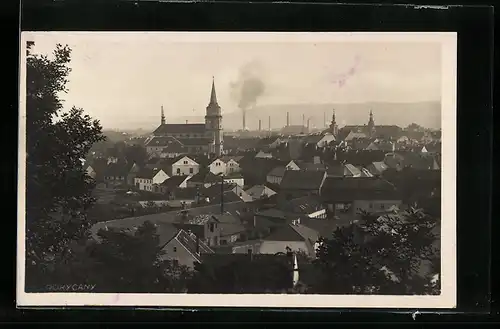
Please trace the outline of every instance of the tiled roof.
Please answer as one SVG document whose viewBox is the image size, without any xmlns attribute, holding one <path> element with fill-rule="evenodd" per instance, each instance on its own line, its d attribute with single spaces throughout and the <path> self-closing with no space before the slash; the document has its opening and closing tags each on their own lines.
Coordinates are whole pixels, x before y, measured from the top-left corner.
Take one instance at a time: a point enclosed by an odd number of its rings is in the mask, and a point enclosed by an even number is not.
<svg viewBox="0 0 500 329">
<path fill-rule="evenodd" d="M 210 142 L 211 141 L 210 138 L 203 138 L 205 137 L 199 138 L 184 138 L 178 137 L 180 138 L 177 138 L 180 143 L 185 146 L 207 146 Z"/>
<path fill-rule="evenodd" d="M 281 166 L 278 166 L 271 170 L 267 175 L 270 176 L 283 177 L 285 173 L 286 170 L 285 167 Z"/>
<path fill-rule="evenodd" d="M 148 220 L 148 219 L 141 221 L 135 219 L 137 218 L 133 218 L 133 220 L 117 220 L 109 222 L 103 222 L 95 224 L 91 229 L 91 233 L 94 239 L 99 240 L 98 232 L 102 229 L 113 229 L 129 233 L 134 234 L 136 230 Z M 156 233 L 159 237 L 159 245 L 163 246 L 176 236 L 179 230 L 175 226 L 170 223 L 158 221 L 150 220 L 151 223 L 156 226 L 157 230 Z"/>
<path fill-rule="evenodd" d="M 142 178 L 149 179 L 153 179 L 154 177 L 161 169 L 153 169 L 143 168 L 136 174 L 136 178 Z"/>
<path fill-rule="evenodd" d="M 159 135 L 168 134 L 189 133 L 204 134 L 205 132 L 205 124 L 201 123 L 199 124 L 163 124 L 158 127 L 153 133 L 153 134 L 158 136 Z"/>
<path fill-rule="evenodd" d="M 178 176 L 173 176 L 164 181 L 161 185 L 166 187 L 169 188 L 173 188 L 178 187 L 190 176 L 185 175 L 182 175 Z"/>
<path fill-rule="evenodd" d="M 284 204 L 278 208 L 288 212 L 299 214 L 310 214 L 323 208 L 321 201 L 319 197 L 313 196 L 303 196 L 305 197 L 296 198 L 288 201 Z"/>
<path fill-rule="evenodd" d="M 373 177 L 341 178 L 335 177 L 328 177 L 324 182 L 321 194 L 324 199 L 331 201 L 343 201 L 348 202 L 356 200 L 401 200 L 401 195 L 399 195 L 394 185 L 381 178 Z"/>
<path fill-rule="evenodd" d="M 176 238 L 192 255 L 199 259 L 199 254 L 213 254 L 215 252 L 211 248 L 204 243 L 201 239 L 197 239 L 196 235 L 192 233 L 190 234 L 184 231 L 185 230 L 180 230 Z M 197 251 L 197 243 L 199 247 L 199 253 Z"/>
<path fill-rule="evenodd" d="M 204 172 L 199 172 L 191 177 L 189 180 L 190 182 L 199 183 L 214 183 L 221 182 L 221 176 L 216 175 L 211 172 L 207 172 L 203 173 Z"/>
<path fill-rule="evenodd" d="M 227 156 L 221 156 L 220 160 L 226 163 L 230 161 L 231 160 L 233 160 L 238 163 L 238 162 L 244 157 L 240 155 L 238 156 L 225 155 Z"/>
<path fill-rule="evenodd" d="M 280 189 L 299 190 L 319 190 L 327 174 L 323 171 L 314 171 L 292 170 L 286 170 L 280 185 Z"/>
<path fill-rule="evenodd" d="M 160 147 L 173 146 L 182 147 L 182 144 L 174 137 L 168 136 L 164 137 L 160 136 L 155 136 L 153 137 L 147 141 L 146 146 L 153 147 Z"/>
<path fill-rule="evenodd" d="M 359 176 L 361 175 L 361 171 L 358 168 L 351 164 L 345 164 L 344 167 L 347 170 L 344 172 L 348 174 L 345 176 Z"/>
</svg>

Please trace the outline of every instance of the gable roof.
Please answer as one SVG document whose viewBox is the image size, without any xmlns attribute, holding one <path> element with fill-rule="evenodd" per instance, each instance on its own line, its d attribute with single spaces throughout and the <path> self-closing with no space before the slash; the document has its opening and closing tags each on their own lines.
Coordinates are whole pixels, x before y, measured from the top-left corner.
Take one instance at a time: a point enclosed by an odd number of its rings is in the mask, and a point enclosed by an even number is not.
<svg viewBox="0 0 500 329">
<path fill-rule="evenodd" d="M 199 172 L 191 177 L 188 182 L 199 183 L 214 183 L 221 182 L 221 176 L 216 175 L 209 171 L 210 172 Z"/>
<path fill-rule="evenodd" d="M 200 254 L 212 254 L 215 252 L 193 233 L 188 233 L 183 230 L 179 230 L 178 234 L 175 237 L 193 256 L 198 262 L 200 259 Z M 199 254 L 197 251 L 197 244 L 199 247 Z"/>
<path fill-rule="evenodd" d="M 170 134 L 189 133 L 204 134 L 205 132 L 205 124 L 201 123 L 202 124 L 163 124 L 158 127 L 153 133 L 153 134 L 157 136 L 165 134 Z"/>
<path fill-rule="evenodd" d="M 356 200 L 401 200 L 401 197 L 397 191 L 395 186 L 384 179 L 376 177 L 362 177 L 354 178 L 332 177 L 327 177 L 322 188 L 321 194 L 323 198 L 332 201 L 337 201 L 350 202 Z"/>
<path fill-rule="evenodd" d="M 305 190 L 319 190 L 326 176 L 326 172 L 322 171 L 314 171 L 292 170 L 286 170 L 280 185 L 280 189 Z"/>
<path fill-rule="evenodd" d="M 298 214 L 310 214 L 323 208 L 321 201 L 319 197 L 313 196 L 303 196 L 305 197 L 296 198 L 288 201 L 282 205 L 277 208 L 285 211 Z"/>
<path fill-rule="evenodd" d="M 180 175 L 178 176 L 173 176 L 164 181 L 161 185 L 168 188 L 173 188 L 178 187 L 190 176 L 184 175 Z"/>
<path fill-rule="evenodd" d="M 182 147 L 182 144 L 175 137 L 169 136 L 154 136 L 151 138 L 147 140 L 146 145 L 145 143 L 146 147 L 158 147 L 175 146 Z"/>
<path fill-rule="evenodd" d="M 210 142 L 211 141 L 210 138 L 203 137 L 193 138 L 185 138 L 179 137 L 177 138 L 180 143 L 185 146 L 207 146 Z"/>
<path fill-rule="evenodd" d="M 136 174 L 136 178 L 143 178 L 148 179 L 152 179 L 163 169 L 157 168 L 155 169 L 143 168 Z"/>
<path fill-rule="evenodd" d="M 286 168 L 282 166 L 278 166 L 273 169 L 267 174 L 268 176 L 283 177 L 285 173 L 286 169 Z"/>
<path fill-rule="evenodd" d="M 100 240 L 98 233 L 101 229 L 114 229 L 126 233 L 133 234 L 140 226 L 144 224 L 147 220 L 142 221 L 132 220 L 117 220 L 115 221 L 98 223 L 91 227 L 91 234 L 94 239 L 98 241 Z M 156 233 L 159 238 L 159 246 L 164 246 L 176 236 L 179 230 L 175 226 L 170 223 L 163 222 L 157 221 L 150 221 L 157 229 Z"/>
</svg>

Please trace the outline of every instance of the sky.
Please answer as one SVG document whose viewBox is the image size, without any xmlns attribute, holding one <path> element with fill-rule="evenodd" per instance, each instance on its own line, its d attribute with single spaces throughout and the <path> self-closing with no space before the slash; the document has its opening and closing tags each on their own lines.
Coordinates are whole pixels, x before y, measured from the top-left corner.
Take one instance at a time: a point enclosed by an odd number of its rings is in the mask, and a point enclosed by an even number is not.
<svg viewBox="0 0 500 329">
<path fill-rule="evenodd" d="M 308 103 L 412 102 L 441 101 L 441 44 L 434 39 L 427 41 L 415 41 L 410 38 L 386 39 L 332 38 L 306 37 L 274 37 L 258 35 L 227 34 L 223 37 L 212 34 L 190 33 L 144 33 L 54 32 L 36 33 L 30 33 L 25 38 L 35 42 L 34 53 L 50 54 L 57 43 L 69 45 L 72 50 L 68 91 L 64 96 L 66 108 L 74 106 L 81 107 L 91 116 L 99 119 L 104 127 L 118 128 L 122 124 L 138 121 L 142 122 L 151 117 L 157 120 L 159 109 L 163 104 L 166 117 L 193 115 L 203 115 L 209 100 L 212 81 L 214 77 L 219 105 L 227 112 L 236 111 L 238 103 L 230 84 L 239 80 L 243 68 L 252 65 L 252 74 L 262 81 L 264 88 L 263 94 L 257 99 L 257 105 Z"/>
</svg>

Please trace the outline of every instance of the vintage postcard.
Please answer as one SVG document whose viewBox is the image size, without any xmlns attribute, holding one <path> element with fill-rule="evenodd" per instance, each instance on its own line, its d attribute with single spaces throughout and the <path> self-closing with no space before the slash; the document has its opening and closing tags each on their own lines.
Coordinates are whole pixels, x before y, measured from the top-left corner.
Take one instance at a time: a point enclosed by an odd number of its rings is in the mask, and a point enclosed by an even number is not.
<svg viewBox="0 0 500 329">
<path fill-rule="evenodd" d="M 223 33 L 201 32 L 22 32 L 20 78 L 17 306 L 99 306 L 361 308 L 452 308 L 456 306 L 456 33 Z"/>
</svg>

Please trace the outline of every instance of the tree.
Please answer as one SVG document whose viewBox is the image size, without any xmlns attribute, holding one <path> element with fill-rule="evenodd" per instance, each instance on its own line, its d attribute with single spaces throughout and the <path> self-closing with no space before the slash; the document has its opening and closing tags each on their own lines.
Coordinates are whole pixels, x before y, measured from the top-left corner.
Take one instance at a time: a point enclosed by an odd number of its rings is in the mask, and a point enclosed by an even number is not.
<svg viewBox="0 0 500 329">
<path fill-rule="evenodd" d="M 434 229 L 438 223 L 436 219 L 426 214 L 422 210 L 410 207 L 407 211 L 381 216 L 372 216 L 367 213 L 362 213 L 363 219 L 358 225 L 352 225 L 335 231 L 331 238 L 321 240 L 316 259 L 313 263 L 320 269 L 321 277 L 312 288 L 316 293 L 368 293 L 391 294 L 434 294 L 439 293 L 439 283 L 433 284 L 432 279 L 439 269 L 439 252 L 434 246 L 435 238 Z M 437 267 L 428 273 L 423 273 L 423 264 L 426 260 Z"/>
<path fill-rule="evenodd" d="M 94 263 L 89 277 L 95 278 L 97 292 L 147 293 L 160 292 L 183 292 L 190 277 L 190 270 L 186 267 L 177 265 L 167 259 L 155 225 L 147 221 L 133 232 L 127 232 L 109 229 L 100 231 L 98 235 L 101 241 L 95 244 L 88 250 Z"/>
<path fill-rule="evenodd" d="M 440 254 L 434 245 L 436 238 L 434 230 L 438 222 L 434 217 L 428 215 L 421 209 L 410 207 L 406 210 L 395 215 L 387 215 L 376 218 L 374 217 L 368 218 L 363 225 L 364 229 L 373 237 L 369 243 L 371 249 L 377 251 L 379 256 L 386 260 L 387 267 L 393 270 L 400 279 L 406 293 L 419 294 L 429 293 L 425 287 L 426 283 L 419 284 L 424 281 L 419 280 L 426 275 L 422 273 L 422 261 L 428 261 Z"/>
<path fill-rule="evenodd" d="M 372 251 L 358 240 L 356 229 L 354 225 L 340 228 L 333 232 L 332 237 L 320 239 L 317 251 L 317 259 L 312 262 L 319 271 L 319 276 L 316 282 L 312 282 L 310 292 L 314 293 L 331 294 L 340 294 L 371 293 L 376 292 L 390 284 L 390 279 L 384 272 L 380 270 L 373 257 Z"/>
<path fill-rule="evenodd" d="M 202 263 L 196 264 L 193 277 L 188 286 L 188 291 L 195 293 L 280 293 L 288 291 L 292 286 L 292 267 L 291 258 L 285 255 L 255 255 L 251 256 L 243 254 L 237 254 L 227 255 L 215 256 Z"/>
<path fill-rule="evenodd" d="M 148 156 L 147 152 L 145 148 L 139 145 L 129 145 L 131 146 L 126 146 L 123 151 L 125 159 L 126 159 L 128 163 L 135 163 L 140 166 L 141 166 L 145 163 L 148 158 Z"/>
<path fill-rule="evenodd" d="M 85 211 L 95 202 L 90 194 L 95 182 L 85 173 L 81 160 L 85 158 L 93 144 L 104 139 L 99 122 L 84 114 L 82 109 L 74 107 L 68 112 L 63 113 L 63 101 L 58 95 L 67 92 L 66 85 L 70 70 L 69 66 L 71 50 L 67 46 L 57 45 L 52 58 L 32 53 L 33 42 L 28 42 L 27 61 L 26 134 L 26 286 L 40 285 L 47 280 L 51 281 L 50 276 L 51 270 L 57 268 L 56 264 L 64 261 L 71 253 L 72 241 L 85 239 L 90 224 L 86 218 Z"/>
</svg>

